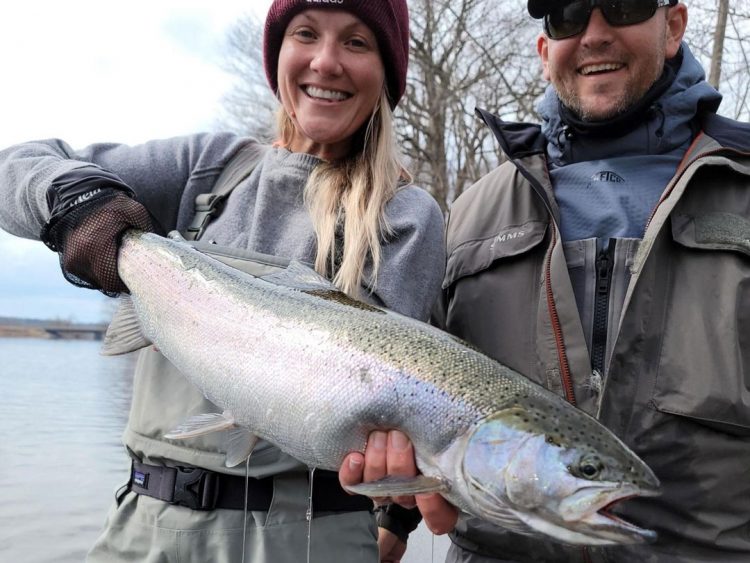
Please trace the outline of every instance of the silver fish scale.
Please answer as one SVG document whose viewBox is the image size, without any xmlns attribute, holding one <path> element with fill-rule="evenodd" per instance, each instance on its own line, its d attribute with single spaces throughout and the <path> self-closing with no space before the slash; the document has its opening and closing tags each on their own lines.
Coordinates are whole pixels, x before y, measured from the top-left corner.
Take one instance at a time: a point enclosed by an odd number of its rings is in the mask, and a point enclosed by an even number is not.
<svg viewBox="0 0 750 563">
<path fill-rule="evenodd" d="M 193 251 L 181 245 L 145 236 L 125 239 L 120 252 L 119 265 L 121 276 L 132 292 L 144 333 L 157 344 L 161 352 L 195 383 L 213 403 L 231 412 L 239 424 L 249 428 L 302 461 L 319 467 L 336 468 L 347 451 L 363 450 L 367 435 L 374 428 L 404 428 L 419 446 L 439 451 L 482 415 L 470 403 L 437 388 L 420 374 L 431 371 L 426 367 L 395 361 L 398 345 L 389 345 L 394 353 L 382 354 L 382 334 L 398 336 L 389 326 L 403 323 L 415 335 L 417 326 L 400 316 L 362 310 L 245 276 L 202 256 L 196 260 Z M 412 338 L 414 346 L 425 346 Z"/>
<path fill-rule="evenodd" d="M 366 306 L 353 306 L 339 294 L 296 290 L 247 276 L 175 242 L 147 235 L 125 238 L 119 258 L 120 275 L 131 290 L 143 329 L 159 348 L 213 403 L 231 412 L 237 422 L 308 465 L 335 470 L 346 453 L 364 449 L 368 433 L 374 428 L 399 428 L 408 433 L 423 458 L 436 455 L 487 416 L 515 406 L 517 411 L 509 422 L 532 433 L 545 433 L 552 440 L 589 450 L 618 454 L 617 445 L 609 443 L 594 420 L 587 418 L 564 401 L 442 331 L 397 314 Z"/>
</svg>

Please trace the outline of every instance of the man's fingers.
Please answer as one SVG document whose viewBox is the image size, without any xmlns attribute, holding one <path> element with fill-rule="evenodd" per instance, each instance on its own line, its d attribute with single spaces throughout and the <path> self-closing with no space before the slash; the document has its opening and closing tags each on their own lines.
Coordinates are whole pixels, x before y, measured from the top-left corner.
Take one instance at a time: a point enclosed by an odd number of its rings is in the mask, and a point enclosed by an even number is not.
<svg viewBox="0 0 750 563">
<path fill-rule="evenodd" d="M 387 433 L 383 431 L 372 431 L 369 436 L 365 452 L 365 465 L 363 478 L 365 482 L 377 481 L 383 478 L 387 475 Z"/>
<path fill-rule="evenodd" d="M 416 496 L 416 502 L 427 526 L 434 535 L 441 535 L 449 532 L 454 529 L 458 518 L 458 509 L 449 503 L 440 494 L 423 494 Z"/>
<path fill-rule="evenodd" d="M 387 474 L 392 475 L 410 477 L 417 475 L 417 470 L 415 462 L 413 446 L 407 436 L 403 433 L 397 430 L 393 430 L 388 433 L 387 462 Z M 416 502 L 413 496 L 398 496 L 393 498 L 393 502 L 397 503 L 406 508 L 412 508 L 416 506 Z"/>
<path fill-rule="evenodd" d="M 339 471 L 339 480 L 342 487 L 354 485 L 361 483 L 363 479 L 364 467 L 364 457 L 361 453 L 353 452 L 346 456 Z"/>
</svg>

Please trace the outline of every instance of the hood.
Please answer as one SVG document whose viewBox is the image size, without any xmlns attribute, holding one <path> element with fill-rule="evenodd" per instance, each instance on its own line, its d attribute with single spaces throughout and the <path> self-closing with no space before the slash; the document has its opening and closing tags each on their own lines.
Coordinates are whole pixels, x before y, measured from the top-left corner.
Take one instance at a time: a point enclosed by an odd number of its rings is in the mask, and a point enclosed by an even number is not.
<svg viewBox="0 0 750 563">
<path fill-rule="evenodd" d="M 635 107 L 624 114 L 603 122 L 588 123 L 577 120 L 561 104 L 553 87 L 548 87 L 538 109 L 543 121 L 542 131 L 548 142 L 547 149 L 551 164 L 559 166 L 583 160 L 593 160 L 612 156 L 612 144 L 601 140 L 616 140 L 618 156 L 668 153 L 690 140 L 696 131 L 695 116 L 705 112 L 715 112 L 721 102 L 721 95 L 706 82 L 704 70 L 684 42 L 678 55 L 669 62 L 664 74 L 647 95 L 654 97 L 653 101 Z"/>
</svg>

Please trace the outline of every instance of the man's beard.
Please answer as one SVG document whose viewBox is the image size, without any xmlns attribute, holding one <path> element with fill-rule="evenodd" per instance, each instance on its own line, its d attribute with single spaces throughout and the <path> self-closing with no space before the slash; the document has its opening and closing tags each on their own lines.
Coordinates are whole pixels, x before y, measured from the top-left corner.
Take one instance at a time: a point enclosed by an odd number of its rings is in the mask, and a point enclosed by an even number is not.
<svg viewBox="0 0 750 563">
<path fill-rule="evenodd" d="M 593 111 L 589 108 L 585 107 L 582 98 L 572 89 L 567 89 L 563 83 L 554 86 L 560 101 L 581 120 L 590 122 L 605 121 L 616 117 L 624 113 L 642 99 L 661 74 L 665 60 L 665 44 L 660 45 L 656 54 L 656 62 L 654 66 L 642 69 L 641 73 L 631 78 L 618 98 L 602 112 Z"/>
</svg>

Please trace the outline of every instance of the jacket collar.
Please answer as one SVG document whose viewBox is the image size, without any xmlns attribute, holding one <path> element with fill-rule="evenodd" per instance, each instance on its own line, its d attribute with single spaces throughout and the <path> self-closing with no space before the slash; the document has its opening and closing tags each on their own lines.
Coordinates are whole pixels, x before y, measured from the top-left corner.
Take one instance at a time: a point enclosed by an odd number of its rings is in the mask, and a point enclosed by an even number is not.
<svg viewBox="0 0 750 563">
<path fill-rule="evenodd" d="M 513 160 L 536 154 L 544 154 L 547 141 L 542 134 L 540 125 L 527 123 L 508 122 L 481 108 L 475 108 L 475 113 L 482 119 L 492 132 L 498 141 L 504 153 Z"/>
</svg>

